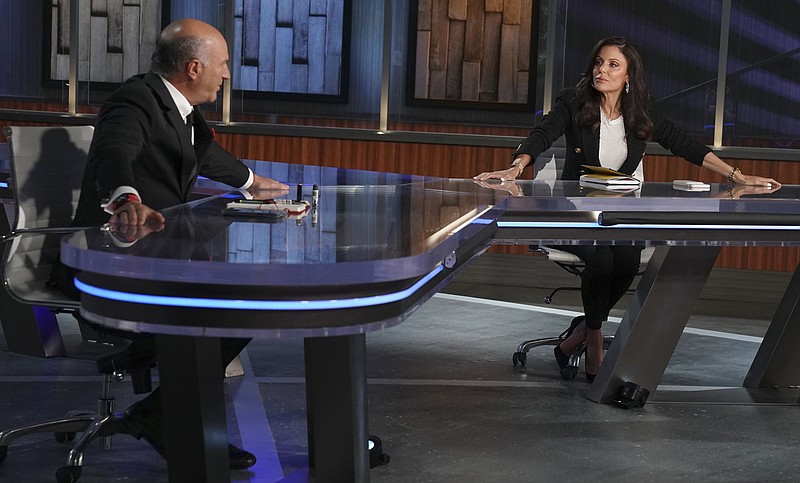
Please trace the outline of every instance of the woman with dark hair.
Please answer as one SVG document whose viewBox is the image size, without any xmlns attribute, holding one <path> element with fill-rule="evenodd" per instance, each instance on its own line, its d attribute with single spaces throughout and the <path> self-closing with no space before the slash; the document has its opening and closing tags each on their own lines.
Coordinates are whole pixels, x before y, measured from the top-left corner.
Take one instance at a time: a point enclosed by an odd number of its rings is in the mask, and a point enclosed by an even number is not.
<svg viewBox="0 0 800 483">
<path fill-rule="evenodd" d="M 587 66 L 575 88 L 562 90 L 552 109 L 519 145 L 513 156 L 514 160 L 508 169 L 482 173 L 474 178 L 479 181 L 494 179 L 514 181 L 533 160 L 564 134 L 566 142 L 565 164 L 559 177 L 564 180 L 579 180 L 581 165 L 601 166 L 633 175 L 641 163 L 647 142 L 653 141 L 688 161 L 718 173 L 730 182 L 776 188 L 781 185 L 773 179 L 747 175 L 719 158 L 706 146 L 690 138 L 679 128 L 656 112 L 645 83 L 641 58 L 629 41 L 618 36 L 600 40 L 592 51 Z M 592 382 L 604 357 L 601 327 L 612 309 L 630 286 L 639 268 L 642 247 L 620 246 L 564 246 L 558 248 L 573 253 L 582 259 L 586 266 L 581 283 L 582 302 L 585 314 L 573 321 L 564 340 L 554 350 L 557 363 L 562 370 L 567 366 L 570 356 L 586 347 L 586 379 Z"/>
</svg>

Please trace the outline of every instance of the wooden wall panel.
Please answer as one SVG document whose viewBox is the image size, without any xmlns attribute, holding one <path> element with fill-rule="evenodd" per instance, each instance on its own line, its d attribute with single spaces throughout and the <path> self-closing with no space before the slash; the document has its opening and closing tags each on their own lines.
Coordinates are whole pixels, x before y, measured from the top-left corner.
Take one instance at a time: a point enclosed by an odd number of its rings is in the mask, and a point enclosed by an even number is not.
<svg viewBox="0 0 800 483">
<path fill-rule="evenodd" d="M 80 80 L 107 82 L 121 82 L 133 73 L 145 72 L 150 66 L 150 59 L 161 24 L 161 8 L 160 1 L 141 2 L 117 0 L 96 0 L 82 2 L 79 11 L 81 31 L 79 59 L 82 65 L 79 71 Z M 49 47 L 50 65 L 50 77 L 54 79 L 67 80 L 69 76 L 69 2 L 65 0 L 53 0 L 50 6 L 52 37 Z"/>
<path fill-rule="evenodd" d="M 481 101 L 525 104 L 528 100 L 528 75 L 531 38 L 533 34 L 531 27 L 533 13 L 532 0 L 500 0 L 496 1 L 472 0 L 420 0 L 417 7 L 418 15 L 416 30 L 417 43 L 415 69 L 415 97 L 421 99 L 444 99 L 456 101 Z M 480 91 L 476 99 L 474 91 L 476 85 L 480 85 Z M 523 53 L 529 57 L 523 60 L 519 58 Z M 525 84 L 518 84 L 520 79 L 526 80 Z"/>
</svg>

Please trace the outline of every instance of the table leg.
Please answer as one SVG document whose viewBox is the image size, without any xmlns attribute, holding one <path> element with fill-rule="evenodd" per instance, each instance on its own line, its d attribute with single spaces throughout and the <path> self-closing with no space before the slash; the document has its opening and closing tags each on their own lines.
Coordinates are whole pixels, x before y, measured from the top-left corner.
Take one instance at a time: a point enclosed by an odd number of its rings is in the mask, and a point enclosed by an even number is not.
<svg viewBox="0 0 800 483">
<path fill-rule="evenodd" d="M 800 385 L 800 352 L 796 345 L 800 339 L 800 308 L 797 304 L 800 300 L 800 266 L 798 266 L 780 302 L 744 382 L 744 386 L 754 388 L 786 387 Z"/>
<path fill-rule="evenodd" d="M 623 318 L 596 378 L 587 396 L 590 400 L 601 403 L 609 402 L 624 382 L 633 382 L 654 393 L 661 379 L 699 295 L 718 256 L 720 247 L 677 247 L 659 246 L 654 253 Z"/>
<path fill-rule="evenodd" d="M 366 362 L 365 335 L 356 335 L 305 339 L 305 363 L 307 406 L 309 466 L 318 483 L 344 481 L 358 483 L 369 482 L 368 432 L 367 427 Z"/>
<path fill-rule="evenodd" d="M 167 454 L 169 482 L 215 483 L 230 481 L 230 474 L 227 447 L 228 441 L 226 423 L 220 342 L 219 338 L 201 337 L 185 337 L 169 335 L 156 335 L 164 428 L 164 437 Z"/>
</svg>

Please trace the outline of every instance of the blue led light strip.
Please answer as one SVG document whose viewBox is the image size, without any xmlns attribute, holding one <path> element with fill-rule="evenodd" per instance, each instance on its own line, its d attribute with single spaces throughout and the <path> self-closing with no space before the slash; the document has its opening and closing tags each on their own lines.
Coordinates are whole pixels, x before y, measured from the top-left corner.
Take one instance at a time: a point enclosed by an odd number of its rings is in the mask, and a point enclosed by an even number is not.
<svg viewBox="0 0 800 483">
<path fill-rule="evenodd" d="M 97 287 L 85 283 L 75 278 L 75 285 L 82 292 L 97 297 L 112 300 L 150 305 L 198 308 L 244 310 L 279 310 L 292 311 L 345 309 L 379 305 L 403 300 L 409 297 L 445 269 L 439 265 L 413 285 L 401 291 L 380 295 L 345 299 L 290 301 L 274 300 L 238 300 L 150 295 L 110 290 Z"/>
<path fill-rule="evenodd" d="M 635 229 L 690 229 L 743 230 L 769 230 L 796 231 L 800 230 L 800 226 L 792 225 L 736 225 L 722 224 L 718 225 L 710 224 L 696 224 L 692 225 L 674 224 L 618 224 L 607 226 L 600 225 L 595 222 L 529 222 L 497 221 L 498 228 L 593 228 L 612 229 L 616 228 Z"/>
</svg>

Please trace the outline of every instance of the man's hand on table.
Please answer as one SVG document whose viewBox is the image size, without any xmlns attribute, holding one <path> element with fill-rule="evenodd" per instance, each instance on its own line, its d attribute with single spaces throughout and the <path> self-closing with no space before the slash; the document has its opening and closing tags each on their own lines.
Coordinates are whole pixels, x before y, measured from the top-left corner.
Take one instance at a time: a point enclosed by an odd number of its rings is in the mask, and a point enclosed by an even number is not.
<svg viewBox="0 0 800 483">
<path fill-rule="evenodd" d="M 164 229 L 165 221 L 163 214 L 142 203 L 134 201 L 130 201 L 118 208 L 110 218 L 106 226 L 116 239 L 126 244 L 130 244 L 147 236 L 155 232 L 159 232 Z"/>
</svg>

